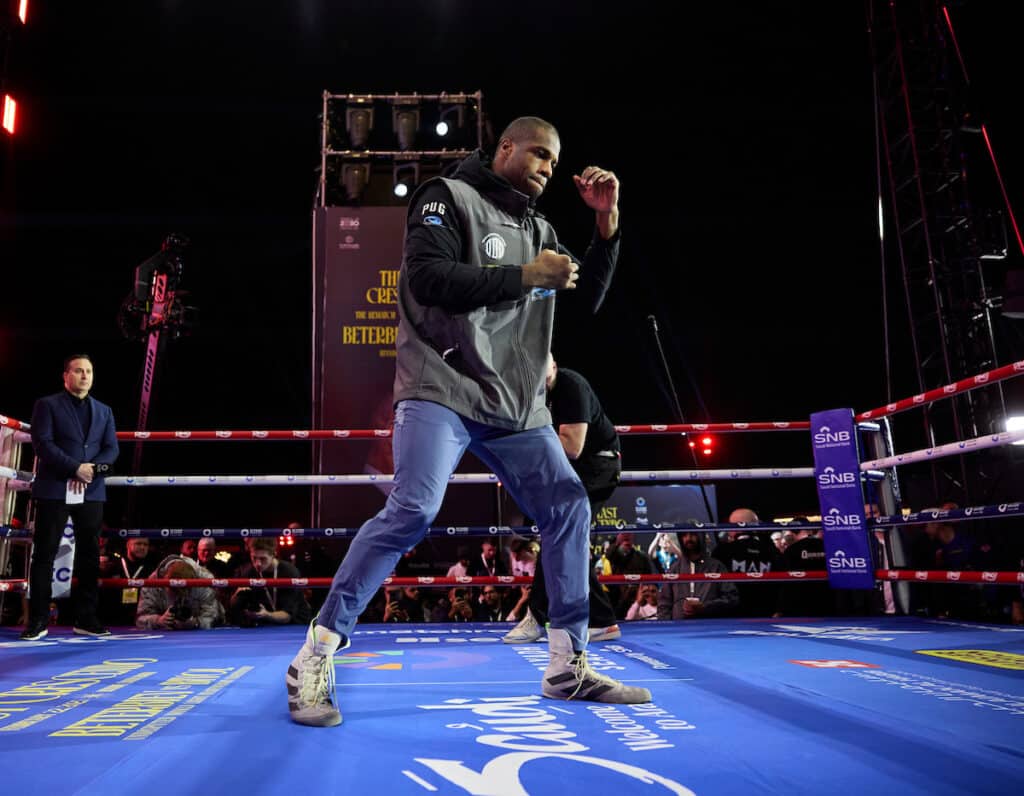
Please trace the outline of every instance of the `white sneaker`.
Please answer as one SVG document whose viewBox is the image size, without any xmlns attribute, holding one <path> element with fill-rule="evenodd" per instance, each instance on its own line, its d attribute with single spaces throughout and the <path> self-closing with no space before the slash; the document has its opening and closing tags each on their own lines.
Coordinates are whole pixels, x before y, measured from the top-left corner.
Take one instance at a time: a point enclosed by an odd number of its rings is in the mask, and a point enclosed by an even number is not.
<svg viewBox="0 0 1024 796">
<path fill-rule="evenodd" d="M 622 634 L 620 627 L 616 624 L 606 627 L 591 627 L 588 629 L 589 637 L 589 642 L 609 641 L 620 638 Z"/>
<path fill-rule="evenodd" d="M 630 704 L 651 702 L 651 694 L 649 689 L 629 686 L 592 670 L 588 664 L 586 651 L 575 652 L 568 632 L 560 628 L 548 628 L 550 661 L 542 679 L 542 692 L 545 697 L 563 700 L 575 699 L 607 703 Z"/>
<path fill-rule="evenodd" d="M 339 648 L 343 649 L 349 645 L 348 639 L 341 647 L 341 635 L 316 624 L 314 619 L 307 633 L 305 642 L 289 666 L 286 677 L 290 718 L 297 723 L 311 726 L 324 727 L 335 726 L 343 722 L 334 700 L 335 677 L 333 655 Z"/>
<path fill-rule="evenodd" d="M 518 644 L 531 643 L 540 640 L 546 630 L 541 627 L 532 614 L 528 607 L 522 620 L 507 634 L 502 639 L 504 643 L 513 644 Z"/>
</svg>

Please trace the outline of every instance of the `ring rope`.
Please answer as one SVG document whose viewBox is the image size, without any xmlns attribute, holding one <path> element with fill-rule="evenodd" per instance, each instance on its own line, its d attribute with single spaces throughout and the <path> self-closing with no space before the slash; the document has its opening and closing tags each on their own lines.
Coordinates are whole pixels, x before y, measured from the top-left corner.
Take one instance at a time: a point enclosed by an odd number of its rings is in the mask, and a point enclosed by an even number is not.
<svg viewBox="0 0 1024 796">
<path fill-rule="evenodd" d="M 933 447 L 863 462 L 860 466 L 862 470 L 876 470 L 895 466 L 899 464 L 905 464 L 948 457 L 971 451 L 1005 446 L 1019 440 L 1024 440 L 1024 429 L 1015 431 L 1007 431 L 945 444 Z"/>
<path fill-rule="evenodd" d="M 127 431 L 117 432 L 117 439 L 125 441 L 174 441 L 249 440 L 319 440 L 387 438 L 392 436 L 392 429 L 347 429 L 309 430 L 186 430 L 164 431 Z M 701 433 L 724 433 L 752 431 L 809 430 L 811 424 L 807 421 L 773 421 L 767 422 L 704 423 L 696 424 L 625 424 L 614 426 L 620 435 L 647 435 Z"/>
<path fill-rule="evenodd" d="M 392 436 L 392 429 L 370 429 L 208 430 L 118 431 L 117 438 L 122 441 L 189 441 L 248 440 L 307 440 L 360 439 L 387 438 Z M 620 435 L 667 435 L 697 433 L 718 433 L 780 431 L 802 431 L 811 429 L 809 421 L 760 421 L 756 422 L 733 422 L 678 424 L 622 424 L 614 426 Z M 0 424 L 27 431 L 31 429 L 30 424 L 0 415 Z"/>
<path fill-rule="evenodd" d="M 992 384 L 1024 373 L 1024 359 L 1008 365 L 987 371 L 917 395 L 890 403 L 885 406 L 857 414 L 855 420 L 869 420 L 882 418 L 928 403 Z"/>
<path fill-rule="evenodd" d="M 926 509 L 915 512 L 911 512 L 905 516 L 899 515 L 887 515 L 874 518 L 873 523 L 876 527 L 888 526 L 925 524 L 941 520 L 952 522 L 1005 517 L 1017 517 L 1024 516 L 1024 502 L 1017 502 L 969 507 L 962 509 Z"/>
<path fill-rule="evenodd" d="M 334 579 L 326 577 L 295 578 L 197 578 L 179 579 L 157 578 L 100 578 L 97 582 L 100 588 L 191 587 L 227 588 L 234 587 L 258 588 L 269 587 L 329 588 Z M 613 584 L 722 581 L 827 581 L 828 577 L 826 570 L 808 571 L 797 570 L 775 572 L 628 574 L 598 576 L 598 582 Z M 532 576 L 436 576 L 400 577 L 396 576 L 384 579 L 382 586 L 419 586 L 444 587 L 470 585 L 529 586 L 533 584 Z M 0 581 L 0 590 L 13 591 L 22 590 L 25 580 Z"/>
<path fill-rule="evenodd" d="M 974 584 L 981 583 L 1024 584 L 1024 572 L 1000 571 L 996 572 L 991 571 L 902 570 L 880 569 L 876 571 L 876 579 L 894 581 L 945 582 L 950 582 Z"/>
<path fill-rule="evenodd" d="M 105 479 L 107 486 L 151 487 L 156 486 L 209 486 L 214 485 L 245 486 L 369 485 L 393 482 L 393 474 L 342 474 L 320 475 L 292 474 L 273 474 L 269 475 L 182 475 L 160 476 L 112 476 Z M 794 468 L 749 468 L 688 470 L 622 471 L 620 481 L 627 482 L 779 479 L 813 478 L 816 473 L 813 467 Z M 494 473 L 456 474 L 449 476 L 449 483 L 462 484 L 501 483 Z M 0 467 L 0 478 L 21 476 L 27 485 L 33 477 L 31 473 L 23 473 Z M 863 475 L 869 480 L 884 480 L 885 474 L 882 470 L 866 469 Z"/>
<path fill-rule="evenodd" d="M 358 533 L 360 527 L 326 527 L 322 528 L 128 528 L 103 530 L 100 535 L 112 538 L 193 539 L 209 538 L 224 539 L 256 537 L 327 538 L 351 538 Z M 771 532 L 785 530 L 822 528 L 820 523 L 802 522 L 755 524 L 729 523 L 705 523 L 695 522 L 637 524 L 622 522 L 592 527 L 591 532 L 596 534 L 628 531 L 641 533 L 662 532 L 682 532 L 715 533 L 721 531 Z M 439 526 L 428 529 L 426 535 L 431 537 L 476 536 L 537 536 L 541 533 L 537 526 Z M 0 539 L 28 539 L 33 535 L 29 529 L 0 526 Z"/>
<path fill-rule="evenodd" d="M 824 582 L 828 580 L 827 570 L 792 570 L 793 571 L 735 573 L 626 574 L 598 576 L 598 582 L 616 584 L 722 581 Z M 270 578 L 264 579 L 242 578 L 211 579 L 207 578 L 176 579 L 156 578 L 142 579 L 104 578 L 97 581 L 102 588 L 189 587 L 229 588 L 234 587 L 273 587 L 326 588 L 331 585 L 333 578 Z M 915 582 L 1013 585 L 1024 584 L 1024 571 L 978 571 L 910 570 L 876 569 L 874 575 L 878 581 L 911 581 Z M 463 585 L 531 585 L 534 579 L 524 576 L 474 576 L 442 577 L 423 576 L 419 577 L 392 577 L 384 580 L 383 586 L 406 586 L 445 587 Z M 24 591 L 27 587 L 27 580 L 0 580 L 0 592 Z"/>
<path fill-rule="evenodd" d="M 235 431 L 225 430 L 203 431 L 132 431 L 118 432 L 118 440 L 154 440 L 192 439 L 199 440 L 228 439 L 317 439 L 389 437 L 391 429 L 366 430 L 281 430 L 271 431 L 251 430 Z M 879 407 L 857 414 L 856 421 L 871 420 L 889 416 L 918 406 L 992 384 L 1024 373 L 1024 359 Z M 620 434 L 649 434 L 703 432 L 798 430 L 810 429 L 807 421 L 779 421 L 773 422 L 686 424 L 626 424 L 615 427 Z M 27 431 L 31 428 L 28 423 L 0 414 L 0 425 Z"/>
<path fill-rule="evenodd" d="M 748 431 L 755 432 L 765 431 L 810 430 L 810 421 L 773 421 L 769 422 L 700 423 L 692 424 L 628 424 L 615 426 L 616 431 L 621 435 L 679 434 L 694 433 L 727 433 Z"/>
<path fill-rule="evenodd" d="M 107 537 L 169 539 L 199 539 L 208 537 L 222 539 L 254 537 L 333 538 L 351 538 L 359 532 L 358 527 L 289 528 L 136 528 L 104 529 L 100 534 Z M 926 524 L 938 521 L 953 522 L 1000 518 L 1024 517 L 1024 501 L 954 509 L 927 509 L 902 515 L 883 515 L 867 519 L 868 526 L 877 529 Z M 621 522 L 610 525 L 593 526 L 591 532 L 597 534 L 626 531 L 642 533 L 661 532 L 683 532 L 712 533 L 743 530 L 756 533 L 803 529 L 816 530 L 822 527 L 818 522 L 790 520 L 792 521 L 759 524 L 686 522 L 640 524 Z M 439 526 L 428 529 L 426 535 L 432 537 L 505 536 L 538 536 L 540 532 L 537 526 Z M 0 539 L 31 539 L 31 530 L 0 525 Z"/>
<path fill-rule="evenodd" d="M 117 432 L 117 439 L 123 441 L 188 441 L 247 440 L 307 440 L 358 439 L 387 438 L 392 436 L 392 428 L 382 429 L 357 429 L 219 430 L 121 431 Z M 760 421 L 756 422 L 736 422 L 677 424 L 624 424 L 614 426 L 620 435 L 648 435 L 702 433 L 717 433 L 810 430 L 809 421 Z M 0 424 L 24 431 L 30 431 L 31 427 L 28 423 L 0 415 Z"/>
<path fill-rule="evenodd" d="M 393 483 L 394 477 L 390 474 L 337 474 L 325 475 L 275 474 L 271 475 L 182 475 L 160 476 L 118 476 L 105 478 L 107 486 L 149 487 L 156 486 L 211 486 L 215 485 L 246 486 L 370 485 Z M 814 467 L 797 468 L 758 468 L 734 469 L 631 471 L 622 472 L 620 481 L 692 481 L 715 480 L 813 478 Z M 454 473 L 448 478 L 451 484 L 499 483 L 498 477 L 492 473 Z M 881 472 L 874 477 L 885 477 Z"/>
<path fill-rule="evenodd" d="M 116 476 L 105 479 L 108 486 L 204 486 L 215 485 L 264 486 L 287 485 L 363 485 L 393 482 L 393 475 L 283 475 L 183 475 L 161 476 Z M 884 479 L 883 469 L 898 465 L 938 459 L 973 451 L 1005 446 L 1024 439 L 1024 429 L 997 433 L 863 462 L 859 468 L 872 479 Z M 652 481 L 684 481 L 811 478 L 816 474 L 813 467 L 753 468 L 643 471 L 623 471 L 619 480 L 625 482 Z M 449 477 L 449 483 L 497 483 L 499 478 L 494 473 L 454 474 Z M 7 467 L 0 467 L 0 477 L 29 481 L 33 476 Z"/>
</svg>

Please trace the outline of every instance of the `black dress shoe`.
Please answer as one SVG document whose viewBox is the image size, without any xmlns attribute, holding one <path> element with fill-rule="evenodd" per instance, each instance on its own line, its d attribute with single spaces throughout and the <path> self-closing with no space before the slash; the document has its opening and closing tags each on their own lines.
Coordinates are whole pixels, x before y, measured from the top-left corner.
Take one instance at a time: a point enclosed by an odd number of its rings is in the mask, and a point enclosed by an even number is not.
<svg viewBox="0 0 1024 796">
<path fill-rule="evenodd" d="M 74 624 L 73 630 L 74 634 L 86 636 L 99 637 L 111 635 L 110 631 L 94 619 L 90 621 L 81 621 Z"/>
<path fill-rule="evenodd" d="M 20 640 L 32 641 L 40 639 L 46 636 L 48 632 L 47 627 L 47 622 L 44 620 L 30 620 L 25 629 L 20 636 Z"/>
</svg>

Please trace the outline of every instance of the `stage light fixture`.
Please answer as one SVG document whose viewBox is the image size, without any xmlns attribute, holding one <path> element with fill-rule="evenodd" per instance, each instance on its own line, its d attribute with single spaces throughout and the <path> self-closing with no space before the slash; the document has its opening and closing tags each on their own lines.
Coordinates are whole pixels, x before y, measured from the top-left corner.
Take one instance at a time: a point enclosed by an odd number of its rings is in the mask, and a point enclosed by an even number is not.
<svg viewBox="0 0 1024 796">
<path fill-rule="evenodd" d="M 420 121 L 420 109 L 415 106 L 401 106 L 395 105 L 392 111 L 392 117 L 393 129 L 397 138 L 399 150 L 406 151 L 414 147 Z"/>
<path fill-rule="evenodd" d="M 346 195 L 346 199 L 350 202 L 358 202 L 370 179 L 370 163 L 368 159 L 364 160 L 349 161 L 343 164 L 341 175 L 341 183 Z"/>
<path fill-rule="evenodd" d="M 1005 430 L 1009 432 L 1024 430 L 1024 416 L 1017 415 L 1006 416 L 1005 425 Z M 1012 444 L 1017 446 L 1024 445 L 1024 440 L 1019 440 L 1012 443 Z"/>
<path fill-rule="evenodd" d="M 16 101 L 9 95 L 4 96 L 2 119 L 2 126 L 9 134 L 13 135 L 15 131 L 16 109 Z"/>
<path fill-rule="evenodd" d="M 374 126 L 374 110 L 371 100 L 367 98 L 353 97 L 348 100 L 348 105 L 346 109 L 346 130 L 350 144 L 355 149 L 365 149 Z"/>
<path fill-rule="evenodd" d="M 405 198 L 411 194 L 420 181 L 420 164 L 416 161 L 408 162 L 396 162 L 393 167 L 393 191 L 395 196 L 399 198 Z"/>
<path fill-rule="evenodd" d="M 440 137 L 446 137 L 452 132 L 453 126 L 456 130 L 462 128 L 465 122 L 466 105 L 464 100 L 457 102 L 452 102 L 451 104 L 441 105 L 439 119 L 435 127 L 436 134 Z"/>
</svg>

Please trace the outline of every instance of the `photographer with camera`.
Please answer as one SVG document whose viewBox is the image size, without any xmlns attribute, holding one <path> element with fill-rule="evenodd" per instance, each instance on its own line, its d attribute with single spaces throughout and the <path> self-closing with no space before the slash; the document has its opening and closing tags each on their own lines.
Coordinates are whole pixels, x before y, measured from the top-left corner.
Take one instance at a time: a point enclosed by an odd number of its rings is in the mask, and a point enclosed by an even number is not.
<svg viewBox="0 0 1024 796">
<path fill-rule="evenodd" d="M 412 585 L 394 587 L 388 587 L 385 591 L 386 604 L 384 610 L 383 622 L 413 622 L 417 623 L 427 621 L 430 615 L 424 594 L 420 590 L 418 586 Z"/>
<path fill-rule="evenodd" d="M 232 622 L 244 627 L 253 627 L 266 624 L 282 625 L 291 623 L 306 624 L 311 620 L 312 611 L 300 588 L 259 587 L 255 588 L 241 587 L 231 596 L 229 612 Z M 268 537 L 256 537 L 251 539 L 249 546 L 250 565 L 243 566 L 236 577 L 261 579 L 282 578 L 300 578 L 301 574 L 293 564 L 278 559 L 276 539 Z"/>
<path fill-rule="evenodd" d="M 441 598 L 431 612 L 431 620 L 435 622 L 469 622 L 474 621 L 474 609 L 470 597 L 470 590 L 463 586 L 453 586 L 449 591 L 446 597 Z"/>
<path fill-rule="evenodd" d="M 385 590 L 385 606 L 382 621 L 386 623 L 391 622 L 410 622 L 409 612 L 403 605 L 403 590 L 400 588 Z"/>
<path fill-rule="evenodd" d="M 140 593 L 135 626 L 142 629 L 155 630 L 183 630 L 206 629 L 222 624 L 224 620 L 224 611 L 213 589 L 208 587 L 144 587 Z M 152 577 L 172 579 L 212 579 L 212 574 L 190 559 L 175 554 L 164 559 L 158 566 Z"/>
<path fill-rule="evenodd" d="M 505 590 L 493 585 L 484 585 L 474 607 L 474 615 L 475 621 L 484 622 L 505 622 L 510 610 L 506 605 L 506 597 Z"/>
</svg>

